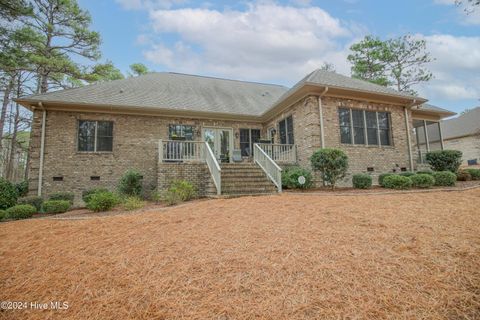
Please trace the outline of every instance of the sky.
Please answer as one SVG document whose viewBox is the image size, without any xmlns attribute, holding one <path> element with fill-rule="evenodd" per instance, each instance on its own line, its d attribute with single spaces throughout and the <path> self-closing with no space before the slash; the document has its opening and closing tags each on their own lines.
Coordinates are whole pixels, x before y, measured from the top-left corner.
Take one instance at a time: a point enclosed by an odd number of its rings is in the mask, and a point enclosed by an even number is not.
<svg viewBox="0 0 480 320">
<path fill-rule="evenodd" d="M 457 112 L 480 105 L 480 7 L 474 12 L 467 14 L 462 7 L 454 6 L 454 0 L 408 0 L 400 1 L 344 0 L 223 1 L 163 0 L 78 0 L 81 7 L 89 11 L 93 20 L 92 29 L 101 32 L 103 60 L 111 61 L 125 73 L 129 65 L 136 62 L 145 63 L 151 70 L 176 72 L 292 86 L 304 76 L 319 67 L 325 62 L 333 63 L 340 74 L 350 75 L 350 65 L 347 59 L 350 46 L 367 35 L 373 35 L 385 39 L 409 34 L 427 41 L 427 49 L 435 60 L 428 65 L 435 78 L 429 82 L 415 87 L 421 97 L 429 99 L 432 104 Z"/>
</svg>

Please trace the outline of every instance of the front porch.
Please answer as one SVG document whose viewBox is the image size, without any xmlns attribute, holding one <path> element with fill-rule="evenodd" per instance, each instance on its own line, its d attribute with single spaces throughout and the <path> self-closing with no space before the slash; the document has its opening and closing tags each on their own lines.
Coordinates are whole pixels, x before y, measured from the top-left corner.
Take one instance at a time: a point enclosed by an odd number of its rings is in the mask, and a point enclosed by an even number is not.
<svg viewBox="0 0 480 320">
<path fill-rule="evenodd" d="M 414 118 L 413 121 L 413 133 L 415 137 L 416 144 L 415 145 L 415 150 L 417 158 L 417 164 L 421 165 L 426 164 L 426 154 L 431 151 L 440 150 L 444 150 L 444 144 L 443 140 L 441 122 L 424 119 Z"/>
<path fill-rule="evenodd" d="M 280 165 L 295 164 L 297 160 L 297 147 L 292 144 L 280 144 L 254 143 L 250 157 L 242 157 L 241 150 L 229 148 L 230 144 L 222 144 L 218 147 L 208 141 L 194 141 L 160 140 L 158 144 L 158 187 L 161 189 L 168 185 L 168 180 L 177 179 L 183 179 L 191 181 L 199 189 L 205 190 L 206 195 L 213 195 L 232 194 L 259 193 L 263 190 L 271 193 L 272 189 L 267 186 L 272 186 L 278 192 L 282 192 L 281 171 Z M 262 185 L 262 190 L 257 187 Z"/>
</svg>

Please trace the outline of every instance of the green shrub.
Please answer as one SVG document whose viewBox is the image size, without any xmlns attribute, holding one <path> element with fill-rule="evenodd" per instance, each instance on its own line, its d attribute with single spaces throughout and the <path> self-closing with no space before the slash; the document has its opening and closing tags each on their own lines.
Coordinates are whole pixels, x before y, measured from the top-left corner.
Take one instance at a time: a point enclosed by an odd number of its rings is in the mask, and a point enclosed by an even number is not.
<svg viewBox="0 0 480 320">
<path fill-rule="evenodd" d="M 372 178 L 370 175 L 366 174 L 354 174 L 352 178 L 353 187 L 355 188 L 362 189 L 367 189 L 371 187 L 372 185 Z"/>
<path fill-rule="evenodd" d="M 415 175 L 415 173 L 410 171 L 407 171 L 399 173 L 400 176 L 410 177 L 414 175 Z"/>
<path fill-rule="evenodd" d="M 156 202 L 154 203 L 159 203 L 162 199 L 162 194 L 158 191 L 157 190 L 153 191 L 150 195 L 150 200 Z"/>
<path fill-rule="evenodd" d="M 19 197 L 23 197 L 27 195 L 28 193 L 28 181 L 26 180 L 23 181 L 15 184 L 15 189 L 16 187 L 17 194 Z"/>
<path fill-rule="evenodd" d="M 48 200 L 44 202 L 43 203 L 42 208 L 42 212 L 44 213 L 51 214 L 62 213 L 67 212 L 71 205 L 70 201 L 66 200 Z"/>
<path fill-rule="evenodd" d="M 434 171 L 430 170 L 419 170 L 421 171 L 417 171 L 416 174 L 426 174 L 433 175 Z"/>
<path fill-rule="evenodd" d="M 449 171 L 438 171 L 440 172 L 435 172 L 433 176 L 435 180 L 435 185 L 440 186 L 455 186 L 455 185 L 457 178 L 456 174 L 453 173 Z"/>
<path fill-rule="evenodd" d="M 8 219 L 8 216 L 5 210 L 0 210 L 0 221 L 3 220 Z"/>
<path fill-rule="evenodd" d="M 378 182 L 380 186 L 385 187 L 384 184 L 384 179 L 389 176 L 396 175 L 393 173 L 382 173 L 384 174 L 380 174 L 378 178 Z"/>
<path fill-rule="evenodd" d="M 86 205 L 87 202 L 88 203 L 92 195 L 96 193 L 104 192 L 108 192 L 110 191 L 106 188 L 100 187 L 96 187 L 88 190 L 84 190 L 82 193 L 82 199 Z"/>
<path fill-rule="evenodd" d="M 471 168 L 469 169 L 465 169 L 465 171 L 469 173 L 471 176 L 473 181 L 474 180 L 480 180 L 480 169 L 477 169 Z"/>
<path fill-rule="evenodd" d="M 35 212 L 36 214 L 36 208 L 31 205 L 26 204 L 24 205 L 16 205 L 6 210 L 7 217 L 10 219 L 16 219 L 14 220 L 20 219 L 24 219 L 32 217 Z"/>
<path fill-rule="evenodd" d="M 412 176 L 409 177 L 412 181 L 414 187 L 421 188 L 428 188 L 432 187 L 435 183 L 435 180 L 433 176 L 428 174 L 416 174 Z"/>
<path fill-rule="evenodd" d="M 40 212 L 41 208 L 42 208 L 43 198 L 39 196 L 26 196 L 28 197 L 19 198 L 17 201 L 18 204 L 28 204 L 33 206 L 36 208 L 37 212 Z"/>
<path fill-rule="evenodd" d="M 383 183 L 385 188 L 394 189 L 407 189 L 411 188 L 413 183 L 410 177 L 408 177 L 397 175 L 392 175 L 388 176 L 383 179 Z"/>
<path fill-rule="evenodd" d="M 142 192 L 142 176 L 138 171 L 134 170 L 128 170 L 121 178 L 118 186 L 118 190 L 120 194 L 131 196 L 140 196 Z"/>
<path fill-rule="evenodd" d="M 434 171 L 449 171 L 455 173 L 457 172 L 461 164 L 462 155 L 462 151 L 452 150 L 442 150 L 438 151 L 431 151 L 426 154 L 426 159 L 427 163 L 431 166 Z"/>
<path fill-rule="evenodd" d="M 51 200 L 62 200 L 67 201 L 71 204 L 69 205 L 73 205 L 74 199 L 74 193 L 70 192 L 57 192 L 49 195 L 48 199 Z"/>
<path fill-rule="evenodd" d="M 7 209 L 15 205 L 17 201 L 18 195 L 18 194 L 15 187 L 12 183 L 7 180 L 3 178 L 0 178 L 0 209 Z"/>
<path fill-rule="evenodd" d="M 320 170 L 323 181 L 330 185 L 334 189 L 336 182 L 345 177 L 348 167 L 348 158 L 346 154 L 340 149 L 325 148 L 317 151 L 310 158 L 313 170 Z"/>
<path fill-rule="evenodd" d="M 173 192 L 178 194 L 181 201 L 187 201 L 192 199 L 196 197 L 197 193 L 197 192 L 194 186 L 189 182 L 185 180 L 176 180 L 178 181 L 173 181 L 168 190 L 169 192 Z"/>
<path fill-rule="evenodd" d="M 145 206 L 145 200 L 144 202 L 141 198 L 134 196 L 129 196 L 131 197 L 127 197 L 123 203 L 123 208 L 128 211 L 130 211 L 142 208 Z"/>
<path fill-rule="evenodd" d="M 471 175 L 468 171 L 464 170 L 459 170 L 456 175 L 457 175 L 457 181 L 468 181 L 472 180 L 472 176 Z"/>
<path fill-rule="evenodd" d="M 302 168 L 298 166 L 293 166 L 287 167 L 282 171 L 282 187 L 286 188 L 295 189 L 306 189 L 311 187 L 313 182 L 312 175 L 311 171 L 307 169 Z M 304 185 L 300 184 L 298 180 L 300 176 L 305 177 L 305 181 Z"/>
<path fill-rule="evenodd" d="M 176 191 L 167 190 L 164 195 L 163 198 L 167 205 L 174 205 L 179 203 L 183 201 L 182 200 L 179 194 L 180 193 L 174 192 Z"/>
<path fill-rule="evenodd" d="M 87 208 L 93 211 L 98 212 L 106 211 L 110 210 L 118 204 L 119 202 L 118 196 L 111 192 L 101 192 L 97 193 L 94 193 L 90 198 L 88 203 L 87 204 Z"/>
</svg>

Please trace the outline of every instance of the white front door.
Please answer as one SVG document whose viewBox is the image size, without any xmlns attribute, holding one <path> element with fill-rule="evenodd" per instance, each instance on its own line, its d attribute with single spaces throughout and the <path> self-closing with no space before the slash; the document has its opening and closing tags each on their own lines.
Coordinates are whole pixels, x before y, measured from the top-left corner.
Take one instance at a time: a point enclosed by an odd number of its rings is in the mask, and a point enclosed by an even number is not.
<svg viewBox="0 0 480 320">
<path fill-rule="evenodd" d="M 207 142 L 212 150 L 217 159 L 221 162 L 231 162 L 232 158 L 233 142 L 233 130 L 230 128 L 223 128 L 207 127 L 203 129 L 203 140 Z"/>
</svg>

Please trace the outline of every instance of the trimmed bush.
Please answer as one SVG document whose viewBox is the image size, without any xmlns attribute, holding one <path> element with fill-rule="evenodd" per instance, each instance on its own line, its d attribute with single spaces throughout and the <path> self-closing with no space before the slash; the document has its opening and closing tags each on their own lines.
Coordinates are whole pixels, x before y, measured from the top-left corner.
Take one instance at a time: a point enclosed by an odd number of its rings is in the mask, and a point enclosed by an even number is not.
<svg viewBox="0 0 480 320">
<path fill-rule="evenodd" d="M 345 177 L 348 167 L 348 157 L 342 150 L 338 149 L 329 148 L 325 148 L 317 151 L 310 157 L 312 168 L 321 172 L 322 179 L 334 189 L 337 182 Z"/>
<path fill-rule="evenodd" d="M 135 196 L 131 196 L 131 197 L 126 198 L 123 204 L 123 208 L 128 211 L 130 211 L 142 208 L 145 206 L 145 201 L 144 201 L 140 198 Z"/>
<path fill-rule="evenodd" d="M 366 174 L 354 174 L 352 178 L 353 187 L 359 189 L 367 189 L 371 187 L 372 185 L 372 178 L 370 175 Z"/>
<path fill-rule="evenodd" d="M 19 219 L 24 219 L 32 217 L 35 212 L 36 214 L 36 208 L 31 205 L 26 204 L 24 205 L 16 205 L 6 210 L 6 212 L 7 218 L 12 219 L 18 220 Z"/>
<path fill-rule="evenodd" d="M 134 170 L 128 170 L 122 177 L 119 182 L 118 189 L 119 193 L 124 195 L 131 196 L 140 196 L 142 192 L 142 175 L 138 171 Z"/>
<path fill-rule="evenodd" d="M 408 177 L 397 175 L 390 175 L 392 176 L 388 176 L 383 179 L 383 183 L 385 188 L 394 189 L 407 189 L 411 188 L 413 183 L 410 177 Z"/>
<path fill-rule="evenodd" d="M 462 155 L 462 151 L 452 150 L 440 150 L 438 151 L 431 151 L 426 154 L 426 161 L 431 167 L 434 171 L 449 171 L 455 173 L 457 172 L 461 164 Z"/>
<path fill-rule="evenodd" d="M 464 170 L 459 170 L 456 175 L 457 175 L 457 181 L 468 181 L 472 180 L 472 176 L 471 175 L 468 171 Z"/>
<path fill-rule="evenodd" d="M 291 166 L 293 167 L 288 167 L 282 170 L 282 187 L 289 189 L 306 189 L 311 187 L 313 182 L 312 178 L 312 174 L 310 170 L 302 168 L 298 166 Z M 305 176 L 305 182 L 303 185 L 298 182 L 298 178 L 301 176 Z"/>
<path fill-rule="evenodd" d="M 428 174 L 416 174 L 409 177 L 412 181 L 414 187 L 421 188 L 428 188 L 432 187 L 435 183 L 435 180 L 433 176 Z"/>
<path fill-rule="evenodd" d="M 0 178 L 0 209 L 7 209 L 15 205 L 17 201 L 18 195 L 15 187 L 12 183 L 7 180 L 3 178 Z"/>
<path fill-rule="evenodd" d="M 26 180 L 15 184 L 15 189 L 16 187 L 17 194 L 19 197 L 23 197 L 27 195 L 28 193 L 28 181 Z"/>
<path fill-rule="evenodd" d="M 70 201 L 66 200 L 48 200 L 43 203 L 42 208 L 42 212 L 44 213 L 51 214 L 62 213 L 67 212 L 71 205 Z"/>
<path fill-rule="evenodd" d="M 100 192 L 98 193 L 94 193 L 90 198 L 88 203 L 87 204 L 87 208 L 95 212 L 101 212 L 110 210 L 118 204 L 119 202 L 118 196 L 111 192 Z"/>
<path fill-rule="evenodd" d="M 380 174 L 378 178 L 378 184 L 383 187 L 385 187 L 384 184 L 384 179 L 389 176 L 396 175 L 393 173 L 382 173 L 384 174 Z"/>
<path fill-rule="evenodd" d="M 0 221 L 3 220 L 7 219 L 8 217 L 8 216 L 5 210 L 0 210 Z"/>
<path fill-rule="evenodd" d="M 465 169 L 465 171 L 469 173 L 471 176 L 473 181 L 474 180 L 480 180 L 480 169 L 475 169 L 471 168 L 469 169 Z"/>
<path fill-rule="evenodd" d="M 19 198 L 17 201 L 18 204 L 28 204 L 33 206 L 36 208 L 37 212 L 40 212 L 43 202 L 43 198 L 38 196 L 26 196 L 28 197 Z"/>
<path fill-rule="evenodd" d="M 192 199 L 196 197 L 197 193 L 195 187 L 189 182 L 185 180 L 179 180 L 172 182 L 172 183 L 168 190 L 169 192 L 173 192 L 178 194 L 181 201 L 187 201 Z"/>
<path fill-rule="evenodd" d="M 422 171 L 417 171 L 416 174 L 424 174 L 433 175 L 434 171 L 430 170 L 420 170 Z"/>
<path fill-rule="evenodd" d="M 414 175 L 415 175 L 415 173 L 410 171 L 407 171 L 399 173 L 400 176 L 410 177 Z"/>
<path fill-rule="evenodd" d="M 86 203 L 88 203 L 92 195 L 96 193 L 105 192 L 109 192 L 109 190 L 105 188 L 101 187 L 98 187 L 87 190 L 84 190 L 82 193 L 82 199 L 86 205 Z"/>
<path fill-rule="evenodd" d="M 433 176 L 435 180 L 435 185 L 438 186 L 455 186 L 455 185 L 457 178 L 456 174 L 453 173 L 449 171 L 442 171 L 438 172 L 435 172 Z"/>
<path fill-rule="evenodd" d="M 67 201 L 71 204 L 69 205 L 73 205 L 74 199 L 74 193 L 70 192 L 57 192 L 49 195 L 48 199 L 51 200 L 62 200 Z"/>
</svg>

